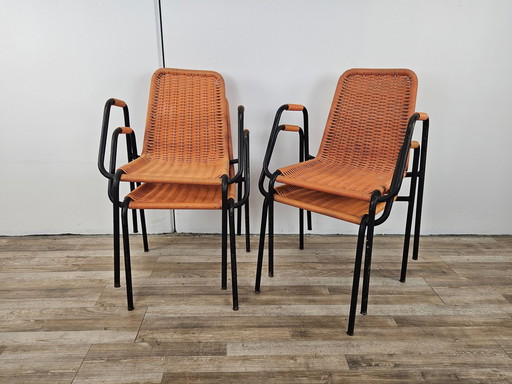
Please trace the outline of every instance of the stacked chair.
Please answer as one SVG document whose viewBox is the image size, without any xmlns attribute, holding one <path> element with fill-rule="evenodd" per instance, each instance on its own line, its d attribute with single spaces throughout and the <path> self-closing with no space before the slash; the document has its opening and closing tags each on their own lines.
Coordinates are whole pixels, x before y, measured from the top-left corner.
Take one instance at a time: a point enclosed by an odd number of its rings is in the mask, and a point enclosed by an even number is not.
<svg viewBox="0 0 512 384">
<path fill-rule="evenodd" d="M 339 80 L 317 157 L 309 155 L 307 110 L 303 105 L 289 104 L 281 106 L 276 114 L 263 163 L 263 167 L 259 181 L 259 188 L 264 197 L 255 287 L 256 293 L 260 292 L 265 236 L 268 218 L 268 258 L 269 276 L 274 276 L 274 201 L 300 208 L 300 248 L 303 248 L 303 211 L 314 212 L 359 225 L 347 334 L 352 335 L 354 330 L 363 252 L 365 251 L 362 291 L 361 314 L 367 314 L 374 227 L 383 223 L 389 217 L 394 201 L 406 201 L 408 205 L 402 265 L 401 281 L 405 281 L 413 214 L 416 203 L 413 259 L 417 258 L 418 252 L 429 121 L 427 114 L 415 112 L 417 77 L 412 71 L 403 69 L 353 69 L 344 73 Z M 300 135 L 299 162 L 272 172 L 269 166 L 278 136 L 282 132 L 296 132 Z M 280 124 L 281 116 L 284 111 L 300 111 L 303 116 L 303 126 Z M 423 121 L 421 144 L 412 140 L 415 123 L 419 120 Z M 408 196 L 398 196 L 403 180 L 411 178 Z M 412 167 L 408 165 L 411 150 L 413 154 Z"/>
<path fill-rule="evenodd" d="M 120 287 L 120 246 L 119 233 L 120 215 L 122 222 L 123 241 L 128 310 L 134 309 L 133 301 L 128 223 L 128 210 L 133 209 L 133 230 L 137 233 L 136 209 L 140 213 L 144 250 L 149 251 L 144 214 L 145 209 L 199 209 L 222 210 L 221 233 L 221 288 L 227 289 L 227 243 L 229 222 L 232 289 L 233 310 L 238 310 L 238 302 L 234 212 L 238 209 L 238 231 L 240 235 L 242 207 L 245 215 L 246 249 L 250 251 L 249 238 L 249 132 L 243 128 L 244 107 L 238 107 L 238 158 L 234 158 L 233 153 L 228 103 L 225 94 L 225 86 L 221 75 L 215 72 L 163 68 L 156 71 L 152 78 L 143 147 L 139 156 L 134 132 L 130 126 L 128 107 L 125 102 L 117 99 L 109 99 L 105 104 L 98 162 L 99 171 L 109 180 L 108 195 L 113 205 L 114 253 L 114 286 Z M 124 115 L 124 126 L 113 130 L 111 142 L 109 170 L 104 167 L 110 114 L 112 106 L 122 107 Z M 126 135 L 128 163 L 118 168 L 116 162 L 118 139 L 119 135 Z M 123 181 L 130 184 L 130 193 L 120 201 L 120 185 Z"/>
</svg>

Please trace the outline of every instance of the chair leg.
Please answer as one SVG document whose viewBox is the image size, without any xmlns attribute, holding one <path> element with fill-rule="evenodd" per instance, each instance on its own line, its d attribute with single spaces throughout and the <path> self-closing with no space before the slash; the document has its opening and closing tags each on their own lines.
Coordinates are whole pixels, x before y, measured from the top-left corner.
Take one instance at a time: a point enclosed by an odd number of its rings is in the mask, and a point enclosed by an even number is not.
<svg viewBox="0 0 512 384">
<path fill-rule="evenodd" d="M 268 277 L 274 277 L 274 200 L 272 194 L 273 193 L 269 193 L 268 210 L 268 223 L 269 227 L 268 232 Z"/>
<path fill-rule="evenodd" d="M 113 212 L 113 237 L 114 259 L 114 287 L 120 287 L 120 246 L 120 220 L 119 197 L 119 180 L 117 179 L 113 181 L 112 190 Z"/>
<path fill-rule="evenodd" d="M 222 214 L 222 225 L 221 223 L 222 228 L 221 241 L 222 242 L 221 247 L 221 254 L 222 252 L 221 259 L 222 268 L 221 275 L 221 289 L 226 291 L 227 287 L 227 209 L 226 204 L 223 199 Z"/>
<path fill-rule="evenodd" d="M 409 201 L 407 214 L 405 234 L 404 239 L 403 254 L 402 259 L 401 272 L 399 281 L 403 283 L 406 281 L 407 268 L 408 264 L 408 258 L 410 242 L 411 229 L 412 225 L 413 207 L 414 202 Z"/>
<path fill-rule="evenodd" d="M 222 240 L 221 251 L 221 269 L 222 267 L 221 276 L 221 289 L 226 291 L 227 287 L 227 250 L 228 212 L 229 207 L 228 204 L 228 195 L 227 191 L 228 187 L 228 180 L 227 176 L 223 176 L 222 181 L 222 228 L 221 233 Z"/>
<path fill-rule="evenodd" d="M 413 259 L 416 260 L 418 259 L 419 248 L 421 220 L 422 213 L 423 197 L 425 177 L 426 167 L 426 152 L 427 138 L 424 136 L 422 140 L 419 170 L 418 181 L 418 193 L 416 206 L 415 225 L 414 235 L 413 254 Z"/>
<path fill-rule="evenodd" d="M 245 222 L 246 248 L 246 252 L 250 252 L 251 251 L 250 240 L 250 226 L 249 205 L 249 201 L 247 200 L 244 207 L 245 211 L 244 216 L 245 214 Z"/>
<path fill-rule="evenodd" d="M 113 236 L 114 258 L 114 287 L 118 288 L 122 285 L 120 285 L 120 250 L 119 229 L 120 224 L 119 221 L 119 209 L 117 206 L 117 202 L 113 202 Z"/>
<path fill-rule="evenodd" d="M 422 204 L 423 202 L 423 184 L 420 176 L 420 181 L 419 185 L 418 196 L 416 207 L 415 227 L 414 232 L 413 255 L 413 260 L 418 260 L 419 250 L 420 233 L 421 227 Z"/>
<path fill-rule="evenodd" d="M 133 231 L 134 233 L 138 233 L 138 228 L 137 219 L 136 210 L 132 210 Z M 130 191 L 133 191 L 135 188 L 135 184 L 134 182 L 130 182 Z"/>
<path fill-rule="evenodd" d="M 312 231 L 312 213 L 309 211 L 307 211 L 307 220 L 308 230 Z"/>
<path fill-rule="evenodd" d="M 358 293 L 360 276 L 362 260 L 362 256 L 365 236 L 367 224 L 367 216 L 364 216 L 359 228 L 359 232 L 358 236 L 354 269 L 353 282 L 352 287 L 351 300 L 349 312 L 349 316 L 347 334 L 352 336 L 354 332 Z"/>
<path fill-rule="evenodd" d="M 238 303 L 238 297 L 237 274 L 236 249 L 235 228 L 235 224 L 234 209 L 231 202 L 229 210 L 230 243 L 231 263 L 232 285 L 232 290 L 233 310 L 239 310 Z"/>
<path fill-rule="evenodd" d="M 144 210 L 141 209 L 139 212 L 140 212 L 141 226 L 142 231 L 143 243 L 144 251 L 147 252 L 149 251 L 148 239 L 147 235 L 147 231 L 145 218 L 145 214 Z"/>
<path fill-rule="evenodd" d="M 402 263 L 401 269 L 400 282 L 405 282 L 407 270 L 410 241 L 412 222 L 413 217 L 415 200 L 417 179 L 418 163 L 418 147 L 414 151 L 414 155 L 410 185 L 410 189 L 408 199 L 408 207 L 404 240 Z"/>
<path fill-rule="evenodd" d="M 299 209 L 299 249 L 302 250 L 304 249 L 304 211 L 303 209 Z"/>
<path fill-rule="evenodd" d="M 130 248 L 129 241 L 128 218 L 128 207 L 130 200 L 128 197 L 123 203 L 122 212 L 122 222 L 123 242 L 124 254 L 125 272 L 126 280 L 127 302 L 128 310 L 130 311 L 134 309 L 133 298 L 132 284 L 131 273 Z"/>
<path fill-rule="evenodd" d="M 242 208 L 240 205 L 237 210 L 237 235 L 241 235 L 242 219 Z M 240 201 L 242 198 L 242 183 L 241 181 L 237 183 L 237 201 Z"/>
<path fill-rule="evenodd" d="M 261 226 L 259 239 L 259 243 L 257 265 L 256 277 L 255 288 L 255 292 L 258 293 L 260 292 L 260 288 L 262 271 L 263 258 L 266 226 L 267 220 L 268 203 L 268 199 L 266 196 L 263 203 Z"/>
<path fill-rule="evenodd" d="M 361 314 L 366 315 L 367 313 L 370 280 L 372 252 L 373 243 L 374 227 L 374 220 L 370 216 L 370 222 L 367 228 L 366 244 L 365 257 L 363 279 L 362 299 L 361 308 Z"/>
</svg>

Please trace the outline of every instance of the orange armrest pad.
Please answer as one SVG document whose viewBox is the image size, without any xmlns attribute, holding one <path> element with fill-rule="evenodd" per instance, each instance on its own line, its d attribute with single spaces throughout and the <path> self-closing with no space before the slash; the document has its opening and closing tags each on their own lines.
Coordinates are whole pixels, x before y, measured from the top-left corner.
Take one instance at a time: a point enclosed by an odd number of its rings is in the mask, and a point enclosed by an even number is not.
<svg viewBox="0 0 512 384">
<path fill-rule="evenodd" d="M 418 112 L 419 116 L 420 116 L 419 119 L 420 120 L 424 121 L 425 120 L 429 119 L 429 117 L 427 113 L 422 112 Z"/>
<path fill-rule="evenodd" d="M 287 104 L 288 106 L 288 110 L 291 111 L 302 111 L 304 108 L 304 106 L 299 104 Z"/>
<path fill-rule="evenodd" d="M 412 141 L 411 144 L 410 148 L 413 149 L 419 148 L 420 147 L 420 143 L 417 141 Z"/>
<path fill-rule="evenodd" d="M 284 131 L 295 132 L 299 132 L 301 128 L 299 126 L 295 125 L 283 125 L 283 129 Z"/>
<path fill-rule="evenodd" d="M 116 99 L 114 97 L 113 101 L 114 99 L 114 105 L 120 107 L 124 108 L 125 107 L 127 106 L 126 102 L 122 101 L 124 100 Z"/>
<path fill-rule="evenodd" d="M 132 129 L 129 127 L 119 127 L 121 128 L 121 132 L 119 133 L 124 134 L 129 134 L 133 133 L 133 129 Z"/>
</svg>

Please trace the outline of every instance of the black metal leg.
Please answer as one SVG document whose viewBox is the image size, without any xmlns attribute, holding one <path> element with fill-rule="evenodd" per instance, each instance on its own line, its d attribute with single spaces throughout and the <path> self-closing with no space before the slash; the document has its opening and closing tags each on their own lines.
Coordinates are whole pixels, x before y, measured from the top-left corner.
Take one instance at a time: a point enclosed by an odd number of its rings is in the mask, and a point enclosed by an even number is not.
<svg viewBox="0 0 512 384">
<path fill-rule="evenodd" d="M 361 314 L 366 315 L 367 313 L 368 302 L 369 290 L 370 277 L 372 256 L 373 236 L 374 232 L 374 216 L 370 215 L 368 229 L 367 227 L 366 245 L 363 282 L 362 299 L 361 310 Z"/>
<path fill-rule="evenodd" d="M 138 229 L 137 218 L 136 210 L 132 210 L 133 231 L 134 233 L 138 233 Z M 130 191 L 133 191 L 135 188 L 135 184 L 134 182 L 130 182 Z"/>
<path fill-rule="evenodd" d="M 348 324 L 347 335 L 353 335 L 354 332 L 358 293 L 362 259 L 363 248 L 367 222 L 367 216 L 365 216 L 360 224 L 356 252 L 353 280 Z"/>
<path fill-rule="evenodd" d="M 416 207 L 415 224 L 414 234 L 413 255 L 413 259 L 416 260 L 418 259 L 419 250 L 419 246 L 421 226 L 421 220 L 423 199 L 424 181 L 424 174 L 420 171 L 418 190 L 418 194 Z"/>
<path fill-rule="evenodd" d="M 267 197 L 264 199 L 262 212 L 261 227 L 259 239 L 259 243 L 257 265 L 256 277 L 255 288 L 255 292 L 258 293 L 260 292 L 260 288 L 262 271 L 263 258 L 265 238 L 265 234 L 267 218 L 268 203 L 268 199 Z"/>
<path fill-rule="evenodd" d="M 299 249 L 302 250 L 304 249 L 304 211 L 303 209 L 299 209 Z"/>
<path fill-rule="evenodd" d="M 312 231 L 312 213 L 309 211 L 307 211 L 307 220 L 308 230 Z"/>
<path fill-rule="evenodd" d="M 114 287 L 120 287 L 120 236 L 119 229 L 120 231 L 120 224 L 119 195 L 119 180 L 115 180 L 113 184 L 112 190 L 113 198 L 113 237 L 114 259 Z"/>
<path fill-rule="evenodd" d="M 240 205 L 237 210 L 237 235 L 241 235 L 242 219 L 242 208 Z M 239 181 L 237 184 L 237 201 L 240 201 L 242 198 L 242 181 Z"/>
<path fill-rule="evenodd" d="M 274 200 L 272 194 L 273 193 L 269 193 L 268 210 L 268 222 L 269 226 L 268 235 L 268 273 L 269 277 L 274 277 Z"/>
<path fill-rule="evenodd" d="M 235 225 L 234 208 L 231 206 L 229 209 L 229 216 L 230 238 L 231 265 L 232 281 L 232 290 L 233 310 L 238 310 L 238 299 L 237 276 L 236 248 L 235 231 Z"/>
<path fill-rule="evenodd" d="M 251 251 L 250 240 L 250 225 L 249 206 L 249 201 L 247 200 L 244 207 L 245 211 L 245 222 L 246 248 L 246 252 L 250 252 Z"/>
<path fill-rule="evenodd" d="M 222 228 L 221 243 L 222 241 L 221 250 L 222 253 L 221 258 L 222 267 L 221 276 L 221 289 L 227 289 L 227 208 L 225 203 L 223 201 L 222 214 Z"/>
<path fill-rule="evenodd" d="M 143 243 L 144 251 L 147 252 L 149 251 L 148 239 L 147 235 L 147 231 L 145 219 L 145 214 L 144 210 L 141 209 L 140 211 L 141 225 L 142 231 Z"/>
<path fill-rule="evenodd" d="M 429 129 L 429 120 L 423 121 L 423 128 L 420 157 L 419 170 L 418 192 L 416 208 L 415 229 L 414 234 L 413 257 L 414 261 L 418 259 L 419 248 L 421 220 L 423 200 L 424 184 L 425 180 L 426 166 L 426 160 L 428 139 Z"/>
<path fill-rule="evenodd" d="M 128 218 L 128 210 L 129 198 L 127 198 L 123 204 L 122 213 L 122 224 L 123 240 L 124 256 L 125 270 L 126 282 L 127 300 L 128 310 L 130 311 L 134 309 L 133 298 L 132 285 L 131 272 L 130 249 L 129 241 Z"/>
<path fill-rule="evenodd" d="M 408 207 L 404 240 L 402 263 L 401 269 L 400 282 L 405 282 L 407 270 L 411 231 L 415 200 L 417 179 L 418 165 L 418 147 L 414 151 L 414 155 L 410 185 L 410 189 L 408 199 Z"/>
</svg>

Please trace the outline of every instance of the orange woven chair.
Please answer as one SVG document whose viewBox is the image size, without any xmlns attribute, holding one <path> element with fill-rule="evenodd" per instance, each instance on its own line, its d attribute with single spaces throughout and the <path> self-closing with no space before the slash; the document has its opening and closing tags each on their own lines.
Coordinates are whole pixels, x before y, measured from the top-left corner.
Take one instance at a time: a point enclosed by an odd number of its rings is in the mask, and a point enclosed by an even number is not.
<svg viewBox="0 0 512 384">
<path fill-rule="evenodd" d="M 359 225 L 349 317 L 347 334 L 352 335 L 354 331 L 359 283 L 364 247 L 365 255 L 361 313 L 366 314 L 367 310 L 374 227 L 382 223 L 388 218 L 395 200 L 408 202 L 401 280 L 405 281 L 414 206 L 416 200 L 416 216 L 413 258 L 417 258 L 418 251 L 429 120 L 427 114 L 414 112 L 417 87 L 417 77 L 411 70 L 353 69 L 344 73 L 339 80 L 318 155 L 314 157 L 309 154 L 307 111 L 302 105 L 288 104 L 281 106 L 277 111 L 267 149 L 259 182 L 259 188 L 265 197 L 263 207 L 255 290 L 260 291 L 265 235 L 268 212 L 268 243 L 269 277 L 274 275 L 273 265 L 274 201 L 300 208 L 300 244 L 303 245 L 303 209 Z M 268 169 L 278 134 L 284 131 L 298 132 L 300 136 L 300 163 L 280 168 L 273 173 Z M 280 124 L 281 116 L 284 111 L 302 111 L 305 128 Z M 415 123 L 422 119 L 422 143 L 411 142 Z M 404 176 L 411 179 L 408 196 L 398 196 Z M 407 171 L 410 150 L 414 152 L 411 170 Z"/>
<path fill-rule="evenodd" d="M 140 157 L 137 152 L 133 130 L 129 126 L 128 108 L 123 101 L 111 99 L 106 103 L 98 162 L 100 170 L 109 180 L 109 197 L 113 203 L 114 235 L 114 286 L 120 286 L 119 210 L 123 206 L 123 230 L 128 308 L 133 309 L 127 214 L 128 209 L 134 209 L 134 223 L 136 210 L 140 208 L 143 234 L 144 250 L 148 250 L 146 230 L 144 220 L 144 209 L 218 209 L 222 211 L 222 270 L 221 287 L 227 289 L 227 238 L 228 214 L 234 226 L 234 210 L 245 208 L 246 240 L 246 250 L 250 251 L 249 238 L 249 208 L 248 204 L 249 186 L 248 131 L 243 129 L 243 106 L 238 107 L 238 159 L 233 157 L 228 103 L 226 99 L 224 81 L 217 72 L 162 68 L 156 71 L 152 78 L 143 148 Z M 113 134 L 109 172 L 103 167 L 110 110 L 112 106 L 122 107 L 125 113 L 125 127 L 116 129 Z M 127 134 L 128 163 L 116 169 L 117 138 L 119 134 Z M 231 247 L 233 298 L 233 308 L 238 309 L 236 279 L 236 257 L 233 238 Z M 123 202 L 119 201 L 119 182 L 129 182 L 131 191 Z"/>
</svg>

